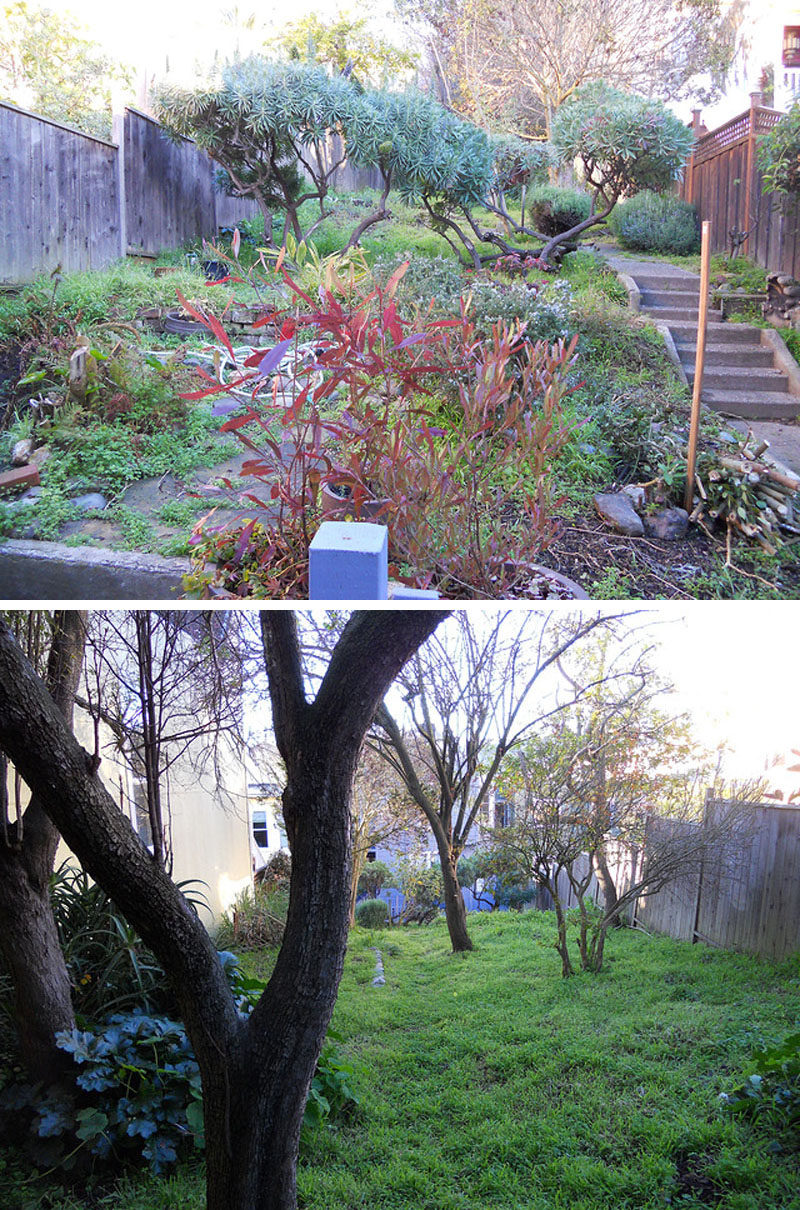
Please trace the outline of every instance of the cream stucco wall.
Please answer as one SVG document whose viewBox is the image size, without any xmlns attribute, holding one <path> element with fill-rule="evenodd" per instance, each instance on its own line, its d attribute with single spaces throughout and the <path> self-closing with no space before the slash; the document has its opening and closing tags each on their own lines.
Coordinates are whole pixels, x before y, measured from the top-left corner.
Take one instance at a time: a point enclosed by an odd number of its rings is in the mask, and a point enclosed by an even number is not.
<svg viewBox="0 0 800 1210">
<path fill-rule="evenodd" d="M 203 920 L 211 929 L 222 913 L 230 907 L 238 893 L 251 884 L 252 876 L 246 769 L 244 761 L 231 745 L 223 746 L 219 762 L 220 780 L 210 766 L 200 773 L 191 751 L 169 771 L 165 788 L 170 844 L 173 856 L 173 879 L 178 883 L 192 878 L 206 884 L 200 888 L 208 903 L 209 911 L 202 912 Z M 130 771 L 121 759 L 109 731 L 100 728 L 101 761 L 99 775 L 114 799 L 130 818 L 133 799 L 133 781 Z M 92 720 L 81 711 L 76 711 L 75 732 L 80 743 L 91 752 L 95 750 Z M 56 866 L 71 855 L 63 841 L 57 853 Z"/>
</svg>

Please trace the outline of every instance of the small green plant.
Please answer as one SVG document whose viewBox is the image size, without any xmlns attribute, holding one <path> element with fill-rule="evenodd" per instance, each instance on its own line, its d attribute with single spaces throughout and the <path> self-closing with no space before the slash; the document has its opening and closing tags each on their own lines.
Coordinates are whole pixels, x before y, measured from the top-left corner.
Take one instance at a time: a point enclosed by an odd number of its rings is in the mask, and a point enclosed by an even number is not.
<svg viewBox="0 0 800 1210">
<path fill-rule="evenodd" d="M 51 877 L 50 895 L 60 942 L 71 980 L 73 1004 L 79 1023 L 95 1020 L 112 1012 L 154 1012 L 175 1011 L 161 965 L 117 910 L 108 896 L 80 867 L 66 860 Z"/>
<path fill-rule="evenodd" d="M 537 185 L 528 190 L 526 203 L 529 209 L 531 226 L 544 235 L 550 237 L 569 230 L 589 217 L 591 210 L 591 198 L 588 193 L 579 190 L 549 185 Z"/>
<path fill-rule="evenodd" d="M 670 194 L 660 194 L 645 190 L 619 205 L 612 213 L 608 222 L 623 248 L 640 251 L 680 255 L 688 255 L 697 251 L 699 243 L 699 227 L 696 207 Z"/>
<path fill-rule="evenodd" d="M 327 1121 L 350 1115 L 360 1102 L 353 1081 L 354 1067 L 342 1057 L 335 1043 L 340 1040 L 339 1035 L 329 1031 L 328 1038 L 320 1054 L 310 1088 L 303 1121 L 303 1132 L 307 1140 L 309 1131 Z"/>
<path fill-rule="evenodd" d="M 629 574 L 613 566 L 606 569 L 602 575 L 591 585 L 590 594 L 594 599 L 602 600 L 623 599 L 630 599 L 636 596 L 635 586 Z"/>
<path fill-rule="evenodd" d="M 389 908 L 385 901 L 377 898 L 363 900 L 356 904 L 355 913 L 356 922 L 359 926 L 370 929 L 379 929 L 387 926 L 389 915 Z"/>
<path fill-rule="evenodd" d="M 753 1072 L 747 1077 L 742 1085 L 730 1093 L 722 1093 L 720 1100 L 730 1110 L 748 1117 L 762 1130 L 775 1134 L 775 1147 L 785 1146 L 790 1149 L 800 1149 L 800 1032 L 788 1035 L 779 1043 L 758 1043 L 753 1050 Z"/>
<path fill-rule="evenodd" d="M 114 1014 L 104 1025 L 81 1030 L 63 1031 L 56 1036 L 58 1046 L 73 1058 L 73 1081 L 43 1090 L 39 1086 L 13 1085 L 2 1094 L 3 1116 L 14 1114 L 28 1122 L 27 1150 L 37 1165 L 81 1172 L 101 1163 L 116 1168 L 127 1158 L 143 1161 L 156 1173 L 163 1172 L 194 1148 L 204 1146 L 200 1073 L 183 1026 L 170 1018 L 139 1012 Z"/>
</svg>

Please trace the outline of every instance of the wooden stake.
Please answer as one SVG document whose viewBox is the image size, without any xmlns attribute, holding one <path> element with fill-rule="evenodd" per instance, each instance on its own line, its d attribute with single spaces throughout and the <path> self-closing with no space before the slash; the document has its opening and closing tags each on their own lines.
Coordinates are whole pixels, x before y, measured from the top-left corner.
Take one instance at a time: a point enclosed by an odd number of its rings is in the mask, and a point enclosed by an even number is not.
<svg viewBox="0 0 800 1210">
<path fill-rule="evenodd" d="M 698 439 L 700 408 L 705 355 L 708 304 L 710 283 L 710 221 L 703 221 L 702 226 L 700 288 L 697 340 L 690 429 L 687 458 L 687 479 L 684 508 L 690 514 L 693 506 L 697 440 Z"/>
</svg>

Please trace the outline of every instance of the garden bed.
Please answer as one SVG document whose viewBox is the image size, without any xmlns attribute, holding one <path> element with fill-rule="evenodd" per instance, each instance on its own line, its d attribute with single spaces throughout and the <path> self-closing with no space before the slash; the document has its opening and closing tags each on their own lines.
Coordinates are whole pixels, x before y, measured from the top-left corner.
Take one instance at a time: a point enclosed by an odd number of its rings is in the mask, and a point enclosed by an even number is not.
<svg viewBox="0 0 800 1210">
<path fill-rule="evenodd" d="M 43 281 L 0 307 L 1 411 L 7 424 L 0 436 L 0 470 L 6 469 L 14 443 L 27 435 L 48 448 L 38 501 L 7 497 L 0 504 L 0 536 L 185 557 L 193 550 L 196 523 L 213 509 L 190 591 L 201 595 L 211 583 L 217 538 L 208 529 L 228 526 L 230 551 L 236 550 L 247 517 L 270 527 L 277 509 L 264 468 L 242 477 L 241 467 L 254 456 L 220 428 L 241 413 L 219 407 L 219 394 L 187 400 L 205 388 L 197 362 L 214 378 L 227 358 L 229 378 L 246 356 L 239 343 L 270 345 L 284 336 L 280 326 L 253 328 L 257 314 L 247 282 L 214 285 L 176 264 L 176 272 L 159 277 L 131 265 L 69 279 L 54 288 Z M 432 256 L 434 235 L 415 225 L 408 207 L 383 232 L 381 257 L 369 246 L 360 266 L 382 290 L 400 265 L 409 265 L 396 287 L 397 311 L 407 318 L 401 334 L 456 317 L 464 296 L 485 356 L 497 325 L 525 323 L 525 342 L 577 339 L 577 355 L 561 375 L 559 423 L 565 435 L 512 481 L 497 444 L 500 426 L 478 472 L 471 438 L 451 383 L 429 383 L 422 400 L 435 447 L 449 440 L 465 484 L 484 476 L 484 501 L 497 500 L 496 530 L 505 560 L 540 563 L 572 578 L 592 597 L 800 596 L 798 561 L 790 542 L 771 561 L 739 540 L 732 549 L 693 526 L 685 539 L 672 543 L 620 537 L 599 523 L 592 497 L 627 483 L 656 482 L 661 503 L 679 503 L 682 493 L 680 474 L 688 414 L 688 394 L 666 361 L 660 335 L 624 309 L 625 291 L 588 251 L 567 258 L 557 276 L 506 258 L 498 268 L 466 273 L 446 248 Z M 339 231 L 335 214 L 317 232 L 321 251 L 292 270 L 312 299 Z M 472 580 L 451 561 L 452 572 L 435 574 L 431 585 L 456 599 L 491 595 L 492 575 Z M 196 314 L 221 314 L 226 330 L 201 321 L 198 334 L 151 332 L 144 323 L 174 313 L 196 324 Z M 69 382 L 72 359 L 81 346 L 96 359 L 89 391 L 76 397 Z M 291 313 L 294 292 L 276 274 L 267 280 L 263 309 Z M 539 540 L 527 532 L 525 495 L 543 492 L 550 502 Z M 305 596 L 304 579 L 293 566 L 289 580 L 270 578 L 260 595 Z M 411 565 L 401 545 L 395 572 L 410 583 L 426 584 L 426 564 Z M 706 415 L 701 442 L 709 452 L 720 445 L 720 422 Z M 322 422 L 341 426 L 343 388 L 333 392 Z M 494 354 L 520 374 L 515 347 Z M 306 542 L 320 519 L 312 508 L 302 524 Z M 242 591 L 235 576 L 218 580 L 214 590 Z M 442 496 L 442 526 L 435 520 L 430 532 L 435 540 L 451 509 Z M 334 439 L 334 457 L 353 452 Z M 289 563 L 305 556 L 292 545 Z M 347 215 L 359 199 L 340 203 Z M 237 354 L 229 360 L 223 337 Z M 63 401 L 47 411 L 51 396 Z"/>
</svg>

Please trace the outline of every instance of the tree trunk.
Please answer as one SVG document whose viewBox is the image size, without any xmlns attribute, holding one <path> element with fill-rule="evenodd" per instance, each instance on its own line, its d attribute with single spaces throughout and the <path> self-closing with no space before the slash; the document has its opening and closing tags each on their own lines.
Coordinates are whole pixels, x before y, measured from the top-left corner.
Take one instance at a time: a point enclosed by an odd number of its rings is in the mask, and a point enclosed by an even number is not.
<svg viewBox="0 0 800 1210">
<path fill-rule="evenodd" d="M 280 954 L 269 986 L 247 1024 L 228 1082 L 204 1088 L 207 1112 L 223 1121 L 226 1099 L 231 1098 L 226 1131 L 212 1130 L 208 1145 L 208 1210 L 294 1210 L 296 1203 L 295 1161 L 308 1090 L 333 1010 L 342 969 L 349 921 L 350 822 L 348 809 L 351 773 L 344 760 L 332 760 L 310 733 L 301 748 L 314 756 L 305 760 L 302 778 L 291 778 L 284 796 L 284 816 L 292 841 L 292 880 L 288 918 Z"/>
<path fill-rule="evenodd" d="M 0 747 L 14 760 L 92 876 L 104 887 L 161 960 L 176 992 L 203 1078 L 208 1210 L 295 1210 L 295 1165 L 305 1099 L 336 996 L 347 939 L 350 839 L 349 797 L 362 740 L 376 709 L 404 662 L 447 615 L 444 611 L 364 611 L 351 616 L 334 650 L 315 699 L 308 702 L 293 610 L 263 611 L 261 621 L 276 741 L 288 774 L 283 813 L 293 857 L 289 910 L 283 944 L 271 979 L 247 1023 L 239 1019 L 215 949 L 207 933 L 169 878 L 154 862 L 97 778 L 94 764 L 75 741 L 0 618 Z"/>
<path fill-rule="evenodd" d="M 366 863 L 366 850 L 360 846 L 358 834 L 356 836 L 353 851 L 350 880 L 349 923 L 350 928 L 355 925 L 355 914 L 358 892 L 358 883 Z"/>
<path fill-rule="evenodd" d="M 57 1081 L 72 1061 L 55 1044 L 55 1032 L 74 1028 L 75 1023 L 71 999 L 70 981 L 60 945 L 49 896 L 49 880 L 59 835 L 43 816 L 46 827 L 40 838 L 31 844 L 26 833 L 24 850 L 15 851 L 4 847 L 0 848 L 0 949 L 14 988 L 14 1012 L 22 1063 L 29 1081 L 51 1084 Z M 26 813 L 26 827 L 33 823 L 30 805 Z"/>
<path fill-rule="evenodd" d="M 55 1032 L 75 1027 L 70 980 L 60 945 L 49 893 L 49 883 L 60 835 L 34 796 L 20 820 L 10 821 L 4 810 L 4 826 L 0 835 L 0 949 L 14 988 L 14 1010 L 22 1062 L 29 1080 L 47 1084 L 56 1082 L 71 1061 L 55 1044 Z M 81 668 L 85 636 L 85 615 L 74 610 L 56 613 L 47 676 L 51 696 L 70 726 Z M 0 777 L 5 782 L 6 762 L 0 762 Z M 1 788 L 5 807 L 5 784 Z"/>
<path fill-rule="evenodd" d="M 445 836 L 436 835 L 442 870 L 446 920 L 453 952 L 467 952 L 474 948 L 468 932 L 466 910 L 462 892 L 458 880 L 456 870 L 458 858 Z"/>
<path fill-rule="evenodd" d="M 609 924 L 607 918 L 597 926 L 588 948 L 586 964 L 584 969 L 592 973 L 598 973 L 602 970 L 604 951 L 604 946 Z"/>
<path fill-rule="evenodd" d="M 615 927 L 621 927 L 622 922 L 619 917 L 619 908 L 616 887 L 604 852 L 601 847 L 592 856 L 592 863 L 593 869 L 604 898 L 605 910 L 606 915 Z"/>
<path fill-rule="evenodd" d="M 562 961 L 562 976 L 566 978 L 571 976 L 575 973 L 570 958 L 568 949 L 566 917 L 559 897 L 554 886 L 548 887 L 554 901 L 557 923 L 557 941 L 555 947 Z"/>
</svg>

